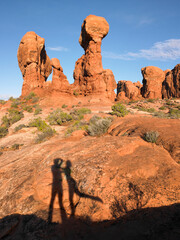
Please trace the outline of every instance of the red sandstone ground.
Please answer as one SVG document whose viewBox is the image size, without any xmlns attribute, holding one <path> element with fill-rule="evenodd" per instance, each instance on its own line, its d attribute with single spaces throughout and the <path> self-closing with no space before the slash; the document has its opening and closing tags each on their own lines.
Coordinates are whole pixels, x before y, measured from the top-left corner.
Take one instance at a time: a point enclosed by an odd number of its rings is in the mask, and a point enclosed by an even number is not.
<svg viewBox="0 0 180 240">
<path fill-rule="evenodd" d="M 0 174 L 1 178 L 0 191 L 0 212 L 1 222 L 0 239 L 23 239 L 23 235 L 28 233 L 31 239 L 79 239 L 84 236 L 88 239 L 109 239 L 118 238 L 119 233 L 122 239 L 177 239 L 180 233 L 178 229 L 180 190 L 180 134 L 180 119 L 161 119 L 153 117 L 148 113 L 137 112 L 129 106 L 134 113 L 123 118 L 115 118 L 107 133 L 100 137 L 84 136 L 81 130 L 74 133 L 69 137 L 64 136 L 67 126 L 56 126 L 57 135 L 45 142 L 38 144 L 33 143 L 37 132 L 36 128 L 25 128 L 14 134 L 13 128 L 21 123 L 27 123 L 30 118 L 34 118 L 33 114 L 27 112 L 24 118 L 10 127 L 9 135 L 0 140 L 0 147 L 5 147 L 0 158 Z M 72 163 L 71 175 L 78 187 L 79 191 L 85 195 L 79 196 L 74 193 L 73 202 L 75 209 L 75 216 L 70 218 L 71 210 L 68 183 L 64 174 L 62 175 L 63 197 L 65 212 L 60 211 L 58 197 L 55 200 L 52 219 L 55 225 L 47 223 L 53 181 L 51 169 L 55 158 L 61 158 L 65 161 L 62 166 L 65 167 L 68 160 Z M 92 109 L 91 116 L 95 114 L 106 116 L 111 109 L 111 104 L 99 106 L 99 103 L 87 101 L 84 105 Z M 158 131 L 160 136 L 156 144 L 145 142 L 142 137 L 144 133 L 150 131 Z M 42 119 L 46 117 L 51 109 L 43 107 Z M 23 144 L 19 150 L 12 150 L 11 147 L 14 143 Z M 151 107 L 158 107 L 160 103 L 145 103 Z M 1 118 L 5 112 L 6 104 L 1 109 Z M 41 105 L 46 104 L 43 99 Z M 83 106 L 82 101 L 78 106 Z M 87 114 L 86 119 L 91 118 Z"/>
</svg>

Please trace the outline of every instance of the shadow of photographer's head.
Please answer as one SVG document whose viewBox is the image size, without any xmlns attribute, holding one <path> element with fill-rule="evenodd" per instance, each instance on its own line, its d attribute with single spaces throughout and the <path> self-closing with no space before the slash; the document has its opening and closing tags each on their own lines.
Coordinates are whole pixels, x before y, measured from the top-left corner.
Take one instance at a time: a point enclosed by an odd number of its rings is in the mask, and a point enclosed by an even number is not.
<svg viewBox="0 0 180 240">
<path fill-rule="evenodd" d="M 63 159 L 59 158 L 55 158 L 57 159 L 54 159 L 54 166 L 58 168 L 60 168 L 63 162 Z"/>
<path fill-rule="evenodd" d="M 70 160 L 67 160 L 66 162 L 66 166 L 67 168 L 71 168 L 72 166 L 72 164 Z"/>
</svg>

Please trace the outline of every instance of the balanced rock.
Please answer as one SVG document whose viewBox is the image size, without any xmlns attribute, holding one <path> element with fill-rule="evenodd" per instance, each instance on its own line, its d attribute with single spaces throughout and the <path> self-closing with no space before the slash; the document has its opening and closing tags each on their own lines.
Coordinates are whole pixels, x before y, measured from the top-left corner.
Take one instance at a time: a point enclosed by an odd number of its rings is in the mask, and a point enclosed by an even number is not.
<svg viewBox="0 0 180 240">
<path fill-rule="evenodd" d="M 74 82 L 74 87 L 78 90 L 80 94 L 84 95 L 95 94 L 99 94 L 114 100 L 115 96 L 114 90 L 116 87 L 116 83 L 113 74 L 111 70 L 104 70 L 102 65 L 101 46 L 101 42 L 103 38 L 107 35 L 109 30 L 109 26 L 106 20 L 102 17 L 95 16 L 90 14 L 84 21 L 81 28 L 81 34 L 79 40 L 80 45 L 82 46 L 86 53 L 79 59 L 77 61 L 75 65 L 74 76 L 75 81 Z"/>
<path fill-rule="evenodd" d="M 164 98 L 168 98 L 175 97 L 179 98 L 180 96 L 180 64 L 177 64 L 172 71 L 170 70 L 166 70 L 165 73 L 165 79 L 163 83 L 162 90 L 163 99 Z"/>
<path fill-rule="evenodd" d="M 46 53 L 45 48 L 45 40 L 39 36 L 34 32 L 27 32 L 23 37 L 21 40 L 18 50 L 17 56 L 18 60 L 18 63 L 24 79 L 22 90 L 22 95 L 26 95 L 30 92 L 36 89 L 41 88 L 43 87 L 45 82 L 52 71 L 52 66 L 51 68 L 50 60 Z"/>
<path fill-rule="evenodd" d="M 134 83 L 130 81 L 129 81 L 122 80 L 118 82 L 117 87 L 117 100 L 125 100 L 125 98 L 132 99 L 133 99 L 133 100 L 138 98 L 141 97 L 141 91 L 142 85 L 139 81 L 136 83 Z M 123 91 L 126 94 L 122 94 Z"/>
<path fill-rule="evenodd" d="M 143 97 L 153 99 L 162 98 L 162 84 L 165 78 L 165 73 L 160 68 L 152 66 L 147 66 L 149 67 L 142 68 L 141 71 L 143 76 L 143 80 L 142 95 Z"/>
<path fill-rule="evenodd" d="M 52 89 L 56 91 L 65 92 L 71 91 L 70 90 L 70 85 L 67 79 L 67 78 L 63 72 L 63 68 L 61 67 L 60 62 L 57 58 L 52 58 L 51 61 L 51 65 L 53 69 L 52 84 Z"/>
</svg>

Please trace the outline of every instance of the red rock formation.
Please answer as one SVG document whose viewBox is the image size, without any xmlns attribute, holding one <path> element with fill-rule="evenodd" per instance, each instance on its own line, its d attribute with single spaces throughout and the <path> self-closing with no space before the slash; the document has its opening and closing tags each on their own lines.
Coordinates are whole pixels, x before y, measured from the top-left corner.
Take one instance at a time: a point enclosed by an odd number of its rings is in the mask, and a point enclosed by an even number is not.
<svg viewBox="0 0 180 240">
<path fill-rule="evenodd" d="M 52 70 L 49 57 L 47 55 L 45 49 L 45 40 L 39 36 L 34 32 L 27 32 L 23 37 L 21 40 L 18 50 L 17 56 L 18 60 L 18 63 L 24 79 L 22 90 L 22 95 L 27 95 L 27 94 L 35 89 L 42 88 L 49 75 L 51 74 Z"/>
<path fill-rule="evenodd" d="M 165 73 L 166 74 L 164 82 L 163 81 L 162 92 L 163 98 L 180 97 L 180 64 L 177 64 L 172 71 L 170 70 L 166 70 Z"/>
<path fill-rule="evenodd" d="M 149 67 L 142 68 L 141 70 L 143 77 L 143 83 L 142 92 L 142 96 L 146 98 L 156 99 L 159 98 L 161 99 L 162 97 L 162 84 L 165 78 L 165 73 L 160 68 L 152 66 L 147 66 Z"/>
<path fill-rule="evenodd" d="M 60 62 L 57 58 L 52 58 L 51 61 L 51 65 L 53 69 L 52 84 L 52 86 L 51 86 L 54 92 L 55 91 L 66 92 L 70 92 L 70 85 L 68 81 L 66 76 L 65 76 L 63 72 L 63 68 L 61 67 Z"/>
<path fill-rule="evenodd" d="M 74 83 L 75 89 L 79 90 L 79 93 L 83 95 L 96 94 L 107 97 L 114 100 L 115 96 L 114 90 L 116 87 L 116 83 L 113 74 L 111 70 L 104 70 L 102 64 L 101 47 L 101 43 L 102 39 L 106 36 L 109 30 L 109 26 L 106 20 L 102 17 L 95 16 L 90 14 L 83 22 L 81 30 L 81 34 L 79 40 L 80 45 L 84 48 L 85 54 L 77 61 L 75 65 L 74 76 L 75 81 Z"/>
<path fill-rule="evenodd" d="M 141 97 L 141 91 L 142 85 L 139 81 L 136 83 L 134 83 L 130 81 L 129 81 L 122 80 L 118 82 L 117 89 L 117 100 L 133 99 L 137 99 Z M 124 95 L 123 93 L 124 91 Z"/>
</svg>

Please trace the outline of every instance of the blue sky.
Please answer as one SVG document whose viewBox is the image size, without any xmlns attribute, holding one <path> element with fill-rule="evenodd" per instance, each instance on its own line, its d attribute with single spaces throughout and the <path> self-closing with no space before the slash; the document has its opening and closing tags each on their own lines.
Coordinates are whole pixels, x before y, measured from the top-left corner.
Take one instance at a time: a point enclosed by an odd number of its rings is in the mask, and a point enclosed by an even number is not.
<svg viewBox="0 0 180 240">
<path fill-rule="evenodd" d="M 0 87 L 0 99 L 11 96 L 17 97 L 20 96 L 23 79 L 18 66 L 17 57 L 17 50 L 21 39 L 26 32 L 30 31 L 34 31 L 40 36 L 45 38 L 45 45 L 47 53 L 50 58 L 54 57 L 58 58 L 70 83 L 73 83 L 73 72 L 75 63 L 82 55 L 84 51 L 78 42 L 83 21 L 88 15 L 92 14 L 105 17 L 110 26 L 109 34 L 102 40 L 102 47 L 103 65 L 104 69 L 111 69 L 115 76 L 116 81 L 123 80 L 142 81 L 141 68 L 147 66 L 157 66 L 164 70 L 173 68 L 176 64 L 180 63 L 180 13 L 179 15 L 180 4 L 180 0 L 153 0 L 149 1 L 141 0 L 110 0 L 93 0 L 89 1 L 73 0 L 8 0 L 4 1 L 0 0 L 0 5 Z M 47 80 L 52 80 L 50 76 Z"/>
</svg>

